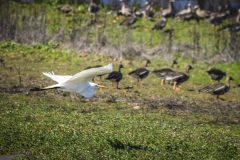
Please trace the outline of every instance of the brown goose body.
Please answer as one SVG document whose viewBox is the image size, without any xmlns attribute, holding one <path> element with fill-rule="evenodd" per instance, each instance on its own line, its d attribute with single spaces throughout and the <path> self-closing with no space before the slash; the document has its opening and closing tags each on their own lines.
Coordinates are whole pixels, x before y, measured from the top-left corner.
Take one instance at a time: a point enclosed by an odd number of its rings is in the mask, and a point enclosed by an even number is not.
<svg viewBox="0 0 240 160">
<path fill-rule="evenodd" d="M 218 7 L 218 12 L 212 12 L 210 15 L 210 19 L 209 17 L 210 22 L 215 29 L 215 26 L 222 24 L 223 20 L 223 17 L 221 15 L 221 6 Z"/>
<path fill-rule="evenodd" d="M 217 95 L 217 100 L 219 97 L 219 95 L 222 95 L 226 93 L 230 90 L 230 83 L 229 81 L 234 79 L 230 76 L 229 75 L 226 79 L 226 83 L 224 84 L 219 84 L 221 83 L 215 84 L 213 84 L 205 87 L 199 90 L 199 92 L 203 92 L 208 93 L 215 95 Z"/>
<path fill-rule="evenodd" d="M 226 76 L 226 73 L 219 69 L 214 68 L 210 67 L 209 70 L 206 71 L 208 74 L 210 78 L 210 82 L 211 84 L 213 80 L 219 81 L 218 82 L 218 84 L 220 80 L 225 76 Z"/>
<path fill-rule="evenodd" d="M 136 16 L 141 17 L 145 14 L 146 10 L 150 8 L 149 7 L 151 3 L 150 3 L 147 1 L 146 1 L 144 6 L 135 12 Z"/>
<path fill-rule="evenodd" d="M 215 27 L 217 25 L 218 25 L 222 24 L 223 20 L 224 19 L 220 16 L 215 16 L 217 17 L 210 17 L 210 23 Z"/>
<path fill-rule="evenodd" d="M 218 29 L 218 31 L 226 31 L 226 30 L 232 33 L 235 32 L 236 32 L 240 31 L 240 23 L 234 23 L 229 25 L 228 25 L 221 27 L 223 28 Z"/>
<path fill-rule="evenodd" d="M 136 22 L 136 17 L 134 16 L 130 17 L 128 17 L 118 25 L 122 26 L 120 25 L 125 25 L 129 27 Z"/>
<path fill-rule="evenodd" d="M 185 73 L 179 72 L 171 72 L 165 75 L 164 79 L 173 83 L 174 86 L 173 87 L 174 90 L 180 90 L 180 87 L 179 89 L 178 85 L 187 81 L 190 77 L 189 71 L 192 69 L 193 69 L 191 65 L 187 65 L 186 67 L 186 71 Z"/>
<path fill-rule="evenodd" d="M 195 14 L 197 13 L 188 12 L 190 13 L 184 13 L 178 16 L 177 18 L 182 19 L 184 21 L 188 21 L 195 20 L 198 24 L 199 22 L 199 17 Z"/>
<path fill-rule="evenodd" d="M 143 11 L 143 14 L 144 18 L 149 19 L 153 18 L 154 14 L 154 8 L 153 8 L 155 4 L 155 2 L 153 1 L 151 2 L 150 2 L 145 11 L 144 13 Z"/>
<path fill-rule="evenodd" d="M 92 2 L 94 1 L 92 0 L 90 2 L 89 8 L 88 6 L 88 10 L 92 16 L 93 15 L 94 15 L 94 19 L 96 19 L 97 13 L 98 13 L 100 9 L 98 5 Z"/>
<path fill-rule="evenodd" d="M 150 71 L 147 69 L 147 65 L 152 62 L 149 61 L 148 59 L 145 65 L 145 68 L 140 68 L 133 71 L 129 73 L 129 75 L 135 78 L 137 78 L 139 83 L 141 83 L 142 80 L 148 76 Z"/>
<path fill-rule="evenodd" d="M 173 72 L 175 72 L 173 68 L 174 68 L 174 64 L 178 64 L 176 60 L 175 59 L 172 63 L 171 68 L 165 68 L 158 70 L 154 70 L 152 73 L 156 75 L 158 77 L 162 79 L 161 81 L 161 85 L 164 85 L 165 81 L 165 76 L 170 73 Z"/>
<path fill-rule="evenodd" d="M 230 13 L 229 8 L 230 7 L 226 4 L 224 7 L 224 8 L 221 9 L 220 18 L 221 16 L 224 20 L 228 18 Z"/>
<path fill-rule="evenodd" d="M 132 14 L 132 16 L 128 17 L 127 17 L 119 24 L 120 26 L 125 25 L 129 28 L 129 27 L 135 23 L 137 19 L 134 11 Z"/>
<path fill-rule="evenodd" d="M 122 9 L 121 7 L 120 13 L 123 15 L 127 16 L 131 16 L 132 15 L 132 11 L 131 10 L 128 6 L 127 4 L 127 0 L 119 0 L 123 2 Z"/>
<path fill-rule="evenodd" d="M 222 28 L 218 29 L 218 31 L 223 31 L 228 30 L 230 32 L 236 32 L 240 31 L 240 20 L 239 22 L 240 18 L 240 8 L 238 11 L 238 16 L 236 18 L 236 22 L 228 25 L 223 26 Z"/>
<path fill-rule="evenodd" d="M 162 15 L 164 17 L 168 17 L 173 15 L 173 11 L 172 13 L 173 8 L 173 4 L 174 0 L 169 0 L 168 8 L 162 10 L 161 16 Z"/>
<path fill-rule="evenodd" d="M 201 10 L 199 6 L 197 5 L 195 5 L 194 8 L 195 11 L 197 16 L 200 18 L 209 18 L 210 16 L 210 12 L 205 10 Z"/>
<path fill-rule="evenodd" d="M 184 9 L 178 12 L 175 16 L 178 17 L 185 14 L 190 13 L 191 13 L 191 5 L 192 4 L 188 3 L 187 9 Z"/>
<path fill-rule="evenodd" d="M 161 17 L 157 23 L 155 24 L 151 30 L 161 30 L 166 26 L 167 22 L 166 18 L 162 17 Z"/>
<path fill-rule="evenodd" d="M 64 13 L 70 13 L 70 12 L 74 13 L 75 11 L 73 7 L 69 5 L 64 5 L 60 7 L 59 6 L 58 10 Z"/>
<path fill-rule="evenodd" d="M 116 87 L 117 89 L 118 87 L 118 83 L 122 80 L 123 76 L 121 72 L 121 68 L 124 68 L 122 64 L 120 64 L 118 68 L 118 71 L 114 71 L 110 73 L 109 74 L 107 78 L 105 79 L 111 81 L 112 83 L 112 88 L 113 86 L 113 82 L 117 84 Z"/>
</svg>

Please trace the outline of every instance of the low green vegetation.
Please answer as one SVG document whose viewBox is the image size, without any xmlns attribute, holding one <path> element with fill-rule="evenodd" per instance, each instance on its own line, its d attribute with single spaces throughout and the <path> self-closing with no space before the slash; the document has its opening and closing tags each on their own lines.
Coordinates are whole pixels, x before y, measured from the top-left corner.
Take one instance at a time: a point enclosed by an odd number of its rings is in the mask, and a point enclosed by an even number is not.
<svg viewBox="0 0 240 160">
<path fill-rule="evenodd" d="M 239 159 L 240 147 L 240 129 L 239 82 L 240 78 L 239 63 L 219 64 L 213 65 L 225 71 L 235 79 L 231 84 L 232 88 L 229 92 L 222 96 L 225 100 L 216 101 L 214 96 L 207 94 L 199 94 L 197 90 L 210 83 L 206 71 L 209 66 L 205 63 L 192 64 L 193 68 L 190 80 L 183 84 L 180 91 L 174 92 L 171 85 L 160 86 L 160 80 L 151 73 L 143 82 L 143 87 L 139 86 L 133 78 L 128 76 L 127 73 L 145 64 L 144 59 L 138 58 L 131 61 L 124 59 L 120 61 L 100 54 L 88 54 L 66 50 L 59 50 L 58 45 L 52 43 L 31 45 L 21 44 L 10 41 L 0 42 L 0 57 L 1 61 L 0 68 L 0 155 L 18 155 L 18 159 L 149 159 Z M 55 83 L 40 73 L 54 71 L 55 74 L 71 75 L 77 73 L 88 66 L 98 64 L 105 65 L 111 62 L 114 64 L 114 71 L 120 62 L 125 66 L 122 70 L 124 77 L 119 85 L 120 89 L 112 89 L 110 82 L 105 80 L 101 82 L 96 77 L 96 83 L 100 83 L 108 87 L 107 89 L 99 89 L 91 100 L 83 98 L 77 94 L 58 91 L 29 92 L 32 87 L 44 87 Z M 158 69 L 169 66 L 169 62 L 151 59 L 150 70 Z M 178 58 L 178 62 L 180 66 L 175 70 L 182 71 L 185 64 L 191 63 L 191 59 Z"/>
<path fill-rule="evenodd" d="M 10 156 L 14 154 L 16 159 L 170 159 L 240 159 L 240 104 L 239 93 L 240 69 L 238 50 L 239 45 L 232 46 L 228 32 L 214 32 L 208 21 L 201 21 L 198 25 L 195 21 L 183 22 L 170 17 L 164 30 L 172 29 L 173 33 L 171 39 L 169 33 L 156 31 L 151 32 L 152 26 L 159 20 L 157 16 L 151 21 L 139 18 L 129 31 L 125 26 L 118 26 L 121 20 L 113 15 L 107 15 L 108 7 L 102 6 L 97 20 L 105 27 L 97 27 L 90 22 L 90 16 L 87 11 L 88 4 L 74 5 L 75 14 L 63 14 L 56 9 L 61 5 L 56 0 L 39 5 L 35 3 L 27 5 L 12 3 L 8 6 L 1 8 L 5 18 L 7 35 L 4 40 L 16 40 L 14 41 L 0 41 L 0 160 L 2 155 Z M 96 77 L 96 82 L 109 87 L 105 89 L 97 89 L 93 98 L 87 99 L 75 93 L 68 93 L 55 90 L 39 92 L 31 92 L 30 89 L 36 87 L 44 87 L 56 83 L 44 76 L 41 72 L 52 72 L 63 75 L 74 75 L 89 66 L 98 65 L 106 65 L 113 62 L 115 71 L 121 62 L 124 66 L 122 70 L 123 78 L 119 85 L 120 89 L 112 89 L 110 82 L 105 80 L 101 81 Z M 170 66 L 171 61 L 176 58 L 180 66 L 174 70 L 184 72 L 185 64 L 191 64 L 194 69 L 190 73 L 191 78 L 180 86 L 181 90 L 174 92 L 171 85 L 160 86 L 160 79 L 151 73 L 143 82 L 143 86 L 139 86 L 133 77 L 128 76 L 129 72 L 144 65 L 146 59 L 137 52 L 149 51 L 159 46 L 155 53 L 150 54 L 144 53 L 151 61 L 149 67 L 151 71 Z M 209 78 L 206 71 L 210 65 L 222 70 L 234 78 L 229 92 L 221 96 L 224 100 L 217 101 L 215 96 L 198 92 L 199 89 L 209 84 Z M 124 52 L 124 56 L 114 56 L 118 51 Z M 224 24 L 232 23 L 224 20 Z M 235 39 L 236 44 L 239 39 Z M 224 78 L 221 82 L 225 82 Z"/>
</svg>

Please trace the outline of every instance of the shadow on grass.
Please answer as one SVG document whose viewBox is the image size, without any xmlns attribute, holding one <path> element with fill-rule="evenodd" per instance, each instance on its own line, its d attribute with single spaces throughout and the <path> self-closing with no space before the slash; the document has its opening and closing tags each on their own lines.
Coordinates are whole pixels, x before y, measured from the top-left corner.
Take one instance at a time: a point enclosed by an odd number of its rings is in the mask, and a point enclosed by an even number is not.
<svg viewBox="0 0 240 160">
<path fill-rule="evenodd" d="M 117 150 L 147 150 L 147 148 L 142 146 L 143 145 L 134 145 L 129 143 L 129 142 L 126 144 L 125 144 L 119 140 L 118 139 L 114 139 L 114 140 L 109 139 L 107 140 L 111 147 L 112 147 Z"/>
</svg>

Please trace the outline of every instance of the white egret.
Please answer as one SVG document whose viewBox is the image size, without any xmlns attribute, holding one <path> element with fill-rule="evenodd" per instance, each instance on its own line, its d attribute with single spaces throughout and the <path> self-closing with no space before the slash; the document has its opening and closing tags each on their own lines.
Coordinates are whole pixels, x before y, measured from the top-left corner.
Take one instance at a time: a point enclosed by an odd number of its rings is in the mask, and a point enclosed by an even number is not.
<svg viewBox="0 0 240 160">
<path fill-rule="evenodd" d="M 52 72 L 53 73 L 47 73 L 43 72 L 44 75 L 50 78 L 58 83 L 58 84 L 53 85 L 43 88 L 35 88 L 30 90 L 33 91 L 39 91 L 43 90 L 56 89 L 69 92 L 75 92 L 80 94 L 87 98 L 89 98 L 93 97 L 95 88 L 105 88 L 107 87 L 103 86 L 93 83 L 92 83 L 88 81 L 94 77 L 94 76 L 111 73 L 113 69 L 112 65 L 111 63 L 106 66 L 101 67 L 97 68 L 93 68 L 81 71 L 73 76 L 56 75 Z"/>
</svg>

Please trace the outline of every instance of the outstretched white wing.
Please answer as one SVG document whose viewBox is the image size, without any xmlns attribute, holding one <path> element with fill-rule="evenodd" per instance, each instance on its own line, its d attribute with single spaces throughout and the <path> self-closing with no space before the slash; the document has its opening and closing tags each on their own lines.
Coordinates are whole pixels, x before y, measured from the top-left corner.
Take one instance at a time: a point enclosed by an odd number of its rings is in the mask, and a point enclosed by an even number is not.
<svg viewBox="0 0 240 160">
<path fill-rule="evenodd" d="M 103 74 L 111 73 L 113 69 L 113 67 L 111 63 L 106 66 L 101 67 L 97 68 L 93 68 L 85 70 L 82 71 L 76 74 L 64 83 L 65 84 L 74 84 L 84 82 L 86 82 L 93 78 L 95 76 Z"/>
<path fill-rule="evenodd" d="M 64 83 L 65 82 L 74 76 L 69 76 L 65 75 L 67 76 L 61 75 L 55 75 L 54 72 L 50 73 L 49 71 L 49 73 L 45 72 L 43 72 L 44 75 L 50 78 L 60 84 L 60 83 Z"/>
</svg>

